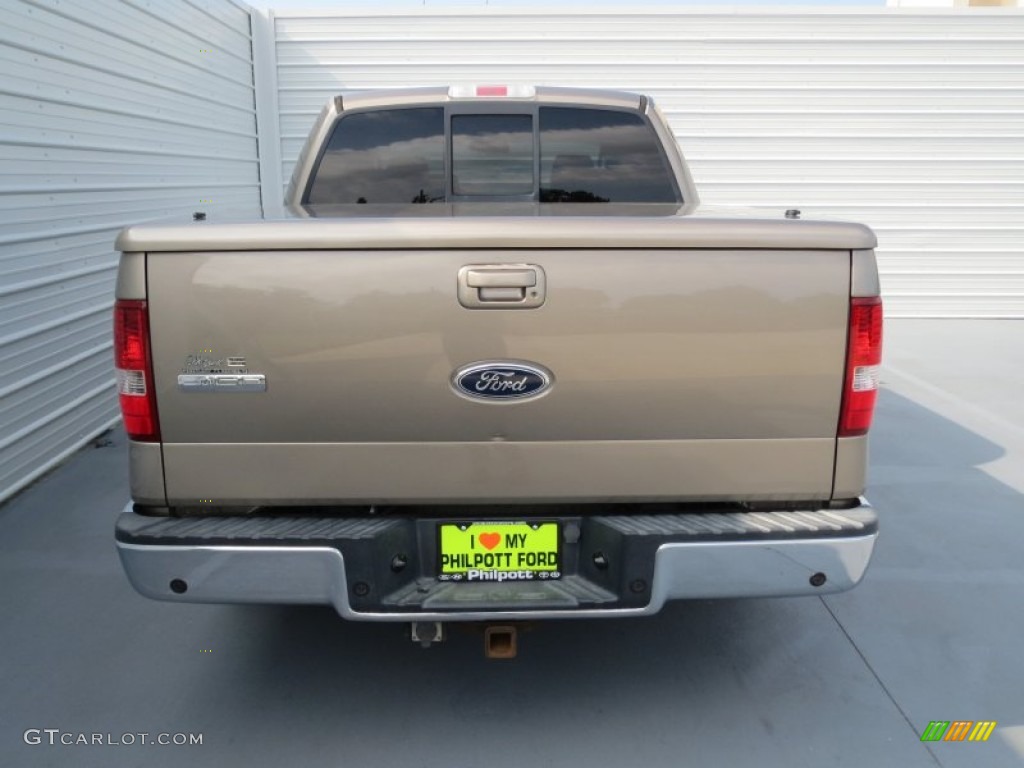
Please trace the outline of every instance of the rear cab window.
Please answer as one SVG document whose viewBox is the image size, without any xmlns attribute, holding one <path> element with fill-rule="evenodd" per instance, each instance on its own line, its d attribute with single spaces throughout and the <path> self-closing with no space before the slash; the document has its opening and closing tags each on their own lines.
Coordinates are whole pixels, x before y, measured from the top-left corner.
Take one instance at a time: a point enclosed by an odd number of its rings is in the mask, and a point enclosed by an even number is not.
<svg viewBox="0 0 1024 768">
<path fill-rule="evenodd" d="M 535 192 L 534 167 L 535 163 L 533 115 L 488 114 L 484 115 L 458 114 L 451 117 L 452 175 L 452 193 L 459 196 L 532 196 Z"/>
<path fill-rule="evenodd" d="M 315 167 L 304 202 L 310 204 L 395 204 L 511 200 L 550 203 L 678 203 L 682 200 L 663 148 L 650 122 L 638 112 L 619 109 L 527 104 L 511 105 L 505 110 L 474 113 L 461 103 L 456 111 L 440 107 L 408 107 L 351 113 L 340 116 Z"/>
<path fill-rule="evenodd" d="M 444 108 L 440 107 L 368 111 L 345 115 L 337 122 L 318 164 L 307 193 L 306 202 L 312 204 L 381 204 L 445 202 L 446 192 Z"/>
<path fill-rule="evenodd" d="M 652 128 L 640 114 L 613 110 L 543 107 L 539 111 L 540 158 L 542 183 L 540 189 L 540 202 L 649 203 L 671 203 L 679 200 L 671 172 L 658 139 Z"/>
</svg>

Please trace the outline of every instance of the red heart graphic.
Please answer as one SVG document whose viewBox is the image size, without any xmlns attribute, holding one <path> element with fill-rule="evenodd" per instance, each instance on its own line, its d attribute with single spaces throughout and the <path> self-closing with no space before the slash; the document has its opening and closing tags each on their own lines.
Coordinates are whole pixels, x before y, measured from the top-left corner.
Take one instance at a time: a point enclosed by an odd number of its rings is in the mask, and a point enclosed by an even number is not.
<svg viewBox="0 0 1024 768">
<path fill-rule="evenodd" d="M 501 538 L 500 534 L 496 532 L 490 533 L 481 533 L 478 538 L 481 545 L 488 550 L 493 550 L 500 542 Z"/>
</svg>

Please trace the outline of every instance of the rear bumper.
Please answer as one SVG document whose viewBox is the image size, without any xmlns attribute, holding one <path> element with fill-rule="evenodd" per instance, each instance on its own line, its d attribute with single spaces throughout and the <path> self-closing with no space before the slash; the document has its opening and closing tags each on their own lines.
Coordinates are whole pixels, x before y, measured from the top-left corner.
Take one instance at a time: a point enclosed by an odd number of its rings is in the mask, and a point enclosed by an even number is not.
<svg viewBox="0 0 1024 768">
<path fill-rule="evenodd" d="M 840 592 L 857 585 L 866 571 L 877 536 L 877 516 L 863 499 L 859 508 L 839 511 L 606 515 L 560 519 L 564 526 L 580 525 L 578 540 L 565 545 L 566 576 L 558 582 L 460 584 L 439 582 L 430 573 L 434 556 L 428 544 L 436 519 L 390 518 L 158 518 L 141 516 L 128 507 L 117 522 L 117 547 L 126 572 L 136 590 L 150 598 L 183 602 L 309 604 L 332 605 L 345 619 L 377 621 L 462 621 L 643 616 L 657 613 L 667 601 L 678 599 L 812 595 Z M 598 547 L 611 563 L 599 571 L 592 563 Z M 406 566 L 396 573 L 391 566 L 396 552 L 405 556 Z"/>
</svg>

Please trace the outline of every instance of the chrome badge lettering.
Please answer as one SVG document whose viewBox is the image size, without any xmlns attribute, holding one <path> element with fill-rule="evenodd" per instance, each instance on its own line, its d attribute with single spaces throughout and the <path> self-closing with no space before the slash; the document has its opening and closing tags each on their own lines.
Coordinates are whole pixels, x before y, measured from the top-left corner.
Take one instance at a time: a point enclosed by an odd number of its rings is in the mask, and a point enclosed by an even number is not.
<svg viewBox="0 0 1024 768">
<path fill-rule="evenodd" d="M 520 400 L 538 397 L 547 392 L 553 384 L 553 376 L 550 371 L 536 364 L 514 361 L 487 361 L 470 364 L 457 369 L 452 376 L 452 386 L 457 393 L 466 397 L 479 400 L 500 401 Z"/>
<path fill-rule="evenodd" d="M 248 373 L 246 357 L 242 356 L 214 357 L 208 355 L 210 351 L 205 349 L 202 353 L 187 355 L 181 372 L 184 374 L 205 373 L 217 374 L 222 373 L 243 374 Z"/>
<path fill-rule="evenodd" d="M 177 378 L 178 390 L 184 392 L 214 392 L 225 393 L 262 392 L 266 391 L 266 378 L 264 374 L 251 373 L 248 368 L 246 357 L 237 355 L 223 357 L 213 356 L 213 349 L 203 349 L 196 353 L 188 355 Z"/>
<path fill-rule="evenodd" d="M 216 392 L 229 393 L 252 392 L 266 392 L 266 383 L 265 376 L 261 374 L 178 374 L 177 381 L 179 390 L 186 392 Z"/>
</svg>

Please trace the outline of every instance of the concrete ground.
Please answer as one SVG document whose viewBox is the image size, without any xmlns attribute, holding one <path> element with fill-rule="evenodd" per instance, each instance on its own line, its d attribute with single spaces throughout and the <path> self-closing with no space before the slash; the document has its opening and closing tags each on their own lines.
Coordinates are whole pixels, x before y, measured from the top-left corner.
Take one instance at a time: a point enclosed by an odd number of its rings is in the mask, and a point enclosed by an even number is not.
<svg viewBox="0 0 1024 768">
<path fill-rule="evenodd" d="M 1024 765 L 1024 556 L 1024 321 L 891 321 L 887 329 L 886 374 L 872 442 L 871 498 L 882 516 L 883 535 L 864 583 L 851 593 L 825 598 L 696 601 L 674 605 L 650 620 L 547 623 L 522 637 L 520 657 L 514 662 L 486 662 L 478 635 L 455 630 L 446 644 L 425 651 L 407 642 L 398 626 L 349 624 L 327 609 L 181 605 L 150 602 L 132 591 L 121 572 L 112 541 L 113 521 L 127 497 L 125 447 L 119 435 L 83 453 L 0 509 L 0 761 L 5 766 L 383 766 L 455 768 L 521 766 L 721 766 L 992 767 Z M 88 745 L 50 745 L 45 728 L 129 740 L 121 734 L 202 733 L 202 746 Z M 921 743 L 920 734 L 931 720 L 995 720 L 999 723 L 988 743 Z M 40 729 L 40 744 L 25 744 L 27 729 Z"/>
</svg>

